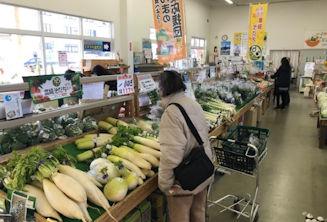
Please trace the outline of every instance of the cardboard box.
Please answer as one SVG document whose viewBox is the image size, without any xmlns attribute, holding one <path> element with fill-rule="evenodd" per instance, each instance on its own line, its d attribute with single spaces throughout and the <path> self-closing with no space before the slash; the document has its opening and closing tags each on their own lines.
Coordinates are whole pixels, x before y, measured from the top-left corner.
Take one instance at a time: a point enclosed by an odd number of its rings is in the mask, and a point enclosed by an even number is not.
<svg viewBox="0 0 327 222">
<path fill-rule="evenodd" d="M 243 125 L 246 126 L 251 126 L 256 127 L 257 125 L 257 108 L 255 107 L 251 107 L 251 109 L 247 111 L 244 115 L 244 121 Z"/>
</svg>

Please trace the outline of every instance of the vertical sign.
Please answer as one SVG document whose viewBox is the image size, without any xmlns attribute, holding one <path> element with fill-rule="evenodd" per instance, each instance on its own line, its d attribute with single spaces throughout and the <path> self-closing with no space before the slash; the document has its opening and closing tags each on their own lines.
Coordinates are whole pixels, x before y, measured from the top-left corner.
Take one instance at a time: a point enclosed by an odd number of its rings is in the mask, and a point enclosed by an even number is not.
<svg viewBox="0 0 327 222">
<path fill-rule="evenodd" d="M 186 58 L 186 53 L 185 34 L 184 23 L 183 0 L 152 0 L 153 4 L 153 10 L 157 41 L 158 45 L 158 58 L 160 63 L 166 63 Z"/>
<path fill-rule="evenodd" d="M 58 51 L 58 56 L 59 66 L 64 67 L 62 66 L 67 66 L 68 64 L 67 56 L 67 52 L 65 51 Z"/>
<path fill-rule="evenodd" d="M 266 17 L 267 15 L 268 5 L 267 3 L 265 4 L 256 4 L 250 5 L 250 20 L 249 24 L 248 45 L 248 50 L 247 57 L 249 60 L 258 61 L 262 61 L 264 43 L 265 33 Z"/>
<path fill-rule="evenodd" d="M 242 33 L 240 32 L 236 32 L 238 33 L 234 33 L 234 39 L 233 44 L 234 42 L 234 55 L 240 55 L 241 53 L 241 47 Z"/>
</svg>

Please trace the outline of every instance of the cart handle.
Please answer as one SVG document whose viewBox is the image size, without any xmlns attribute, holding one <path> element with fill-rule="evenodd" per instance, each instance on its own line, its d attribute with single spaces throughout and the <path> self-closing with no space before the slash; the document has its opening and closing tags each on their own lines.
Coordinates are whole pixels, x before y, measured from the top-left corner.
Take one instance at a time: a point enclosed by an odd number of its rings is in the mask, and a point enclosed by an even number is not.
<svg viewBox="0 0 327 222">
<path fill-rule="evenodd" d="M 247 157 L 252 158 L 256 158 L 254 157 L 258 156 L 258 151 L 257 147 L 252 144 L 239 141 L 236 140 L 223 138 L 218 136 L 216 137 L 215 138 L 214 136 L 209 138 L 210 140 L 215 139 L 227 142 L 236 143 L 234 144 L 241 145 L 249 147 L 248 148 L 245 154 Z M 254 155 L 250 155 L 249 152 L 252 148 L 255 152 L 255 154 Z"/>
</svg>

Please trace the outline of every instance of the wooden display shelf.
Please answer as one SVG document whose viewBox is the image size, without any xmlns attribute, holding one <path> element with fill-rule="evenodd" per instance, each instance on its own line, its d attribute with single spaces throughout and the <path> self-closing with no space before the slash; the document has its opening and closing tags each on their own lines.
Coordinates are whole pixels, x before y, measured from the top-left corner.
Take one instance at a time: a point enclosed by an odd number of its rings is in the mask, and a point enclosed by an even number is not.
<svg viewBox="0 0 327 222">
<path fill-rule="evenodd" d="M 158 188 L 158 176 L 156 173 L 156 175 L 152 177 L 147 180 L 140 186 L 130 193 L 121 201 L 116 204 L 110 208 L 110 211 L 113 216 L 116 220 L 120 221 L 122 219 L 131 211 L 136 207 L 152 193 Z M 105 213 L 95 220 L 95 222 L 111 222 L 115 221 L 107 214 Z M 44 222 L 48 221 L 44 217 L 37 213 L 34 214 L 36 221 L 37 222 Z M 6 199 L 7 199 L 7 195 L 4 191 L 0 190 L 0 197 Z"/>
<path fill-rule="evenodd" d="M 122 96 L 110 98 L 106 100 L 102 100 L 90 103 L 84 104 L 79 104 L 68 107 L 42 113 L 38 114 L 36 114 L 26 115 L 25 117 L 13 120 L 8 121 L 4 120 L 0 120 L 0 130 L 5 129 L 6 129 L 18 126 L 28 123 L 33 122 L 40 120 L 48 119 L 54 117 L 64 115 L 69 113 L 78 112 L 82 111 L 99 107 L 101 107 L 118 103 L 133 100 L 133 96 L 132 95 L 128 95 L 126 96 Z"/>
<path fill-rule="evenodd" d="M 100 82 L 112 81 L 117 80 L 117 75 L 109 75 L 105 76 L 100 76 L 82 77 L 81 80 L 81 84 L 86 84 Z M 10 84 L 4 85 L 0 85 L 0 92 L 4 92 L 21 91 L 28 91 L 29 89 L 29 84 L 26 82 L 27 83 Z"/>
<path fill-rule="evenodd" d="M 45 150 L 50 151 L 56 148 L 57 145 L 61 145 L 64 146 L 71 143 L 75 142 L 78 139 L 83 137 L 88 134 L 97 133 L 97 131 L 95 130 L 93 131 L 87 132 L 81 135 L 74 137 L 68 137 L 67 139 L 57 140 L 47 143 L 43 143 L 29 147 L 26 148 L 21 150 L 17 150 L 18 155 L 19 154 L 22 154 L 36 146 L 40 146 L 45 149 Z M 6 163 L 8 159 L 12 157 L 12 153 L 7 153 L 9 154 L 0 155 L 0 164 L 4 164 Z"/>
</svg>

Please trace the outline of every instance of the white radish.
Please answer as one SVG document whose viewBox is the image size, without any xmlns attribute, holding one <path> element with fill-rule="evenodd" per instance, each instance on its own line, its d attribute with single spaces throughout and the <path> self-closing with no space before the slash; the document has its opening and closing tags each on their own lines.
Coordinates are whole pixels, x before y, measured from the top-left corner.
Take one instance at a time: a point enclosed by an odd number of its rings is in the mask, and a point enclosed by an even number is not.
<svg viewBox="0 0 327 222">
<path fill-rule="evenodd" d="M 87 200 L 87 196 L 85 191 L 82 185 L 73 178 L 64 174 L 60 173 L 55 173 L 51 175 L 51 178 L 52 180 L 61 191 L 65 193 L 68 197 L 77 202 L 81 202 L 86 204 Z"/>
<path fill-rule="evenodd" d="M 155 172 L 151 170 L 143 169 L 142 170 L 142 171 L 147 177 L 151 177 L 155 175 Z"/>
<path fill-rule="evenodd" d="M 146 153 L 139 153 L 140 156 L 147 161 L 151 163 L 151 165 L 155 167 L 159 167 L 159 162 L 157 158 L 150 154 Z"/>
<path fill-rule="evenodd" d="M 41 182 L 35 180 L 31 182 L 31 186 L 32 185 L 42 190 L 43 192 L 43 186 Z"/>
<path fill-rule="evenodd" d="M 28 193 L 28 195 L 35 197 L 36 199 L 35 207 L 37 212 L 44 217 L 51 217 L 58 220 L 60 222 L 62 222 L 62 219 L 52 206 L 49 203 L 43 191 L 40 189 L 34 186 L 30 185 L 25 185 L 23 189 L 24 191 Z"/>
<path fill-rule="evenodd" d="M 86 222 L 84 215 L 80 208 L 75 202 L 70 199 L 53 183 L 47 179 L 43 179 L 43 187 L 45 195 L 51 206 L 57 211 L 63 215 L 69 218 L 83 220 L 81 221 Z"/>
<path fill-rule="evenodd" d="M 121 162 L 122 162 L 122 163 L 125 167 L 131 171 L 135 172 L 137 175 L 143 179 L 147 178 L 146 177 L 143 173 L 140 168 L 131 162 L 118 156 L 112 155 L 110 155 L 106 158 L 110 161 L 114 163 Z"/>
<path fill-rule="evenodd" d="M 84 215 L 84 218 L 85 216 L 87 222 L 92 222 L 92 219 L 89 214 L 87 208 L 87 203 L 77 202 L 76 202 L 82 211 Z"/>
<path fill-rule="evenodd" d="M 100 188 L 104 186 L 100 183 L 93 177 L 87 173 L 86 173 L 82 171 L 80 172 L 84 173 L 87 178 L 94 184 L 98 187 L 100 187 Z"/>
<path fill-rule="evenodd" d="M 86 177 L 84 172 L 66 165 L 58 165 L 58 168 L 60 172 L 67 175 L 72 177 L 80 183 L 84 188 L 86 192 L 88 199 L 93 203 L 104 208 L 110 217 L 116 221 L 116 220 L 111 214 L 109 210 L 110 206 L 108 201 L 104 195 L 99 188 Z"/>
</svg>

